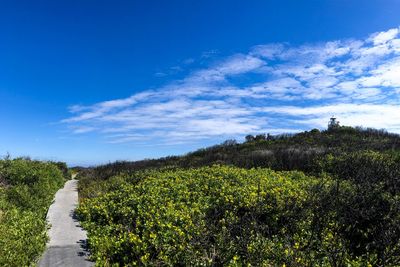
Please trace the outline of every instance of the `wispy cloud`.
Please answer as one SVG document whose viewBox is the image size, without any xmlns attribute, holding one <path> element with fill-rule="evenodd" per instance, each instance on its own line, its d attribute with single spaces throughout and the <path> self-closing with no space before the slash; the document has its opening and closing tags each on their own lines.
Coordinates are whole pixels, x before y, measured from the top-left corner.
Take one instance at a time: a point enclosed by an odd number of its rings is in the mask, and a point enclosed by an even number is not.
<svg viewBox="0 0 400 267">
<path fill-rule="evenodd" d="M 173 81 L 158 89 L 144 91 L 123 99 L 110 100 L 86 106 L 76 105 L 70 107 L 71 116 L 63 120 L 75 133 L 99 132 L 111 142 L 158 143 L 176 144 L 218 137 L 231 138 L 249 133 L 289 131 L 315 127 L 324 127 L 329 117 L 334 114 L 338 116 L 344 124 L 370 126 L 400 132 L 400 32 L 398 27 L 384 32 L 374 33 L 362 40 L 339 40 L 323 43 L 295 46 L 285 43 L 260 45 L 253 47 L 246 53 L 235 54 L 205 68 L 195 70 L 182 79 Z"/>
</svg>

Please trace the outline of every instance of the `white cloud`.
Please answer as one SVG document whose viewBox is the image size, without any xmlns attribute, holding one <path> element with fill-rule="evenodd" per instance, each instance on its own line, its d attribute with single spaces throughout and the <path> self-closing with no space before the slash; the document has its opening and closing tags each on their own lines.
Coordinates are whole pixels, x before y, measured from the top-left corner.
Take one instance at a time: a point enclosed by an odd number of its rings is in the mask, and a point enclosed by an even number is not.
<svg viewBox="0 0 400 267">
<path fill-rule="evenodd" d="M 243 74 L 257 69 L 263 66 L 265 62 L 259 58 L 248 55 L 237 54 L 233 56 L 222 62 L 216 66 L 210 68 L 197 71 L 185 79 L 185 82 L 192 83 L 206 83 L 213 82 L 224 81 L 227 76 Z"/>
<path fill-rule="evenodd" d="M 399 33 L 399 28 L 395 28 L 387 31 L 376 33 L 371 36 L 369 40 L 373 42 L 376 45 L 383 44 L 397 37 Z"/>
<path fill-rule="evenodd" d="M 379 128 L 390 128 L 397 132 L 400 128 L 400 105 L 375 104 L 333 104 L 329 105 L 309 107 L 286 106 L 270 108 L 264 108 L 263 112 L 275 114 L 283 114 L 292 117 L 295 122 L 314 127 L 325 127 L 330 117 L 333 115 L 340 118 L 341 123 L 345 125 L 370 127 Z"/>
<path fill-rule="evenodd" d="M 400 126 L 397 122 L 400 118 L 400 49 L 399 28 L 394 28 L 384 32 L 374 33 L 362 40 L 340 40 L 324 43 L 295 46 L 285 43 L 254 46 L 248 53 L 234 54 L 208 67 L 194 71 L 182 79 L 173 81 L 160 88 L 153 90 L 146 90 L 126 98 L 100 102 L 89 106 L 75 105 L 70 107 L 71 117 L 62 120 L 77 134 L 91 132 L 102 133 L 109 142 L 159 143 L 174 144 L 196 141 L 212 138 L 229 138 L 241 136 L 249 133 L 291 131 L 313 127 L 324 127 L 331 114 L 338 116 L 344 124 L 368 126 L 400 131 Z"/>
</svg>

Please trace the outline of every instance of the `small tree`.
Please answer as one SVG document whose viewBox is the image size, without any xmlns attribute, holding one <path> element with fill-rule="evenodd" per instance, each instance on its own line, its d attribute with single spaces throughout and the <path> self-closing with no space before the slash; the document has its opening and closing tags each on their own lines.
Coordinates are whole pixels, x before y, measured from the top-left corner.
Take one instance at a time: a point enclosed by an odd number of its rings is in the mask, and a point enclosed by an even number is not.
<svg viewBox="0 0 400 267">
<path fill-rule="evenodd" d="M 245 138 L 246 142 L 253 142 L 255 139 L 256 138 L 252 135 L 247 135 Z"/>
</svg>

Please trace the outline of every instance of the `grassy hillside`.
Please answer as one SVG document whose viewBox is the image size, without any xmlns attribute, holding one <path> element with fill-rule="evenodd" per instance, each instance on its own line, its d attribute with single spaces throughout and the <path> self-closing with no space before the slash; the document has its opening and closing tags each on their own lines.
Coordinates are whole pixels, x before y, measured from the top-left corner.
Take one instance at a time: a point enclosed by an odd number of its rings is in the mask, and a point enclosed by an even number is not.
<svg viewBox="0 0 400 267">
<path fill-rule="evenodd" d="M 89 245 L 98 264 L 107 266 L 142 265 L 263 266 L 400 266 L 400 158 L 399 154 L 400 136 L 379 130 L 342 127 L 322 132 L 315 130 L 294 135 L 246 137 L 246 142 L 239 144 L 232 141 L 183 156 L 136 162 L 118 162 L 80 172 L 80 189 L 81 202 L 78 212 L 83 223 L 89 232 Z"/>
<path fill-rule="evenodd" d="M 317 169 L 318 160 L 329 154 L 338 155 L 343 153 L 364 150 L 369 150 L 388 153 L 398 153 L 400 149 L 400 135 L 389 133 L 383 130 L 343 127 L 320 131 L 316 129 L 292 135 L 287 134 L 274 136 L 267 135 L 247 136 L 245 142 L 239 144 L 234 140 L 229 140 L 219 145 L 201 149 L 183 156 L 172 156 L 158 159 L 129 162 L 121 161 L 87 169 L 85 175 L 97 179 L 104 179 L 122 172 L 126 173 L 139 170 L 169 167 L 189 168 L 193 167 L 210 166 L 214 164 L 232 165 L 245 168 L 260 167 L 267 167 L 277 170 L 299 170 L 311 173 L 321 170 Z"/>
<path fill-rule="evenodd" d="M 44 250 L 47 239 L 46 228 L 47 230 L 46 217 L 47 210 L 51 203 L 55 193 L 64 183 L 65 179 L 68 178 L 68 170 L 65 164 L 61 163 L 56 163 L 33 161 L 25 159 L 19 159 L 7 160 L 0 160 L 0 266 L 32 266 Z"/>
</svg>

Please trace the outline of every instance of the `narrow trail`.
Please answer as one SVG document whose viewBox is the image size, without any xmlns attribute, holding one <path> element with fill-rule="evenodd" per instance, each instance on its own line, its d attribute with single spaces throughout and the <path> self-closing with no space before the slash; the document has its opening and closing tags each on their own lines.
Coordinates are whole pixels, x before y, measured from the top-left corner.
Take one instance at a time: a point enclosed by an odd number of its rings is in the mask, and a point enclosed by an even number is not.
<svg viewBox="0 0 400 267">
<path fill-rule="evenodd" d="M 48 233 L 50 238 L 46 251 L 40 260 L 38 266 L 41 267 L 70 266 L 79 267 L 94 266 L 94 263 L 87 260 L 88 253 L 84 248 L 87 239 L 86 232 L 80 227 L 79 222 L 74 215 L 74 211 L 78 203 L 77 180 L 73 179 L 66 182 L 63 188 L 56 193 L 54 203 L 50 206 L 47 217 L 48 222 L 52 225 Z"/>
</svg>

